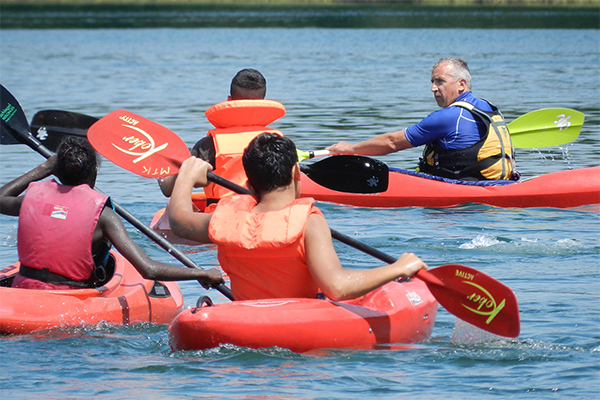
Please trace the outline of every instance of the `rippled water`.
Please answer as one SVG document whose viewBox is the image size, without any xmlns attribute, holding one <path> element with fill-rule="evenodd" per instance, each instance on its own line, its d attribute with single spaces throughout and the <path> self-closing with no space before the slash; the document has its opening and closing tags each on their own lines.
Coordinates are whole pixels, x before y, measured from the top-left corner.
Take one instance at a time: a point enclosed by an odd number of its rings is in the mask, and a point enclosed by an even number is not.
<svg viewBox="0 0 600 400">
<path fill-rule="evenodd" d="M 1 338 L 0 389 L 6 398 L 284 398 L 288 399 L 345 398 L 593 398 L 600 392 L 600 231 L 598 207 L 572 209 L 504 209 L 470 204 L 448 209 L 421 208 L 371 209 L 319 204 L 332 227 L 393 255 L 412 250 L 432 266 L 456 262 L 474 267 L 502 281 L 516 292 L 521 309 L 522 331 L 518 339 L 493 338 L 459 324 L 455 331 L 455 318 L 440 308 L 431 340 L 402 350 L 329 350 L 300 355 L 279 349 L 251 350 L 227 346 L 203 352 L 170 352 L 166 326 L 94 327 L 61 334 Z M 268 29 L 3 30 L 0 80 L 22 104 L 28 118 L 41 109 L 62 109 L 100 116 L 121 107 L 166 125 L 191 145 L 210 128 L 202 112 L 211 105 L 225 99 L 232 76 L 245 66 L 260 69 L 269 81 L 267 97 L 285 103 L 288 114 L 274 125 L 295 140 L 301 150 L 317 149 L 342 139 L 355 141 L 412 124 L 436 108 L 429 87 L 430 66 L 441 56 L 458 55 L 468 60 L 473 74 L 475 94 L 493 101 L 510 121 L 529 111 L 550 107 L 571 107 L 587 114 L 583 130 L 577 141 L 561 147 L 518 151 L 518 166 L 525 177 L 566 169 L 598 165 L 600 150 L 600 35 L 598 30 L 362 29 Z M 156 184 L 104 162 L 97 186 L 146 223 L 165 202 Z M 0 147 L 1 185 L 41 162 L 42 158 L 25 146 Z M 4 266 L 16 260 L 16 219 L 0 215 L 0 259 Z M 360 268 L 375 266 L 380 262 L 336 242 L 343 265 Z M 418 148 L 380 158 L 391 166 L 411 168 L 419 155 Z M 214 248 L 183 248 L 197 264 L 209 267 L 217 264 Z M 131 227 L 130 233 L 154 259 L 176 263 L 172 258 Z M 192 306 L 200 295 L 208 293 L 194 283 L 182 283 L 186 306 Z M 216 302 L 226 301 L 218 292 L 208 292 Z"/>
</svg>

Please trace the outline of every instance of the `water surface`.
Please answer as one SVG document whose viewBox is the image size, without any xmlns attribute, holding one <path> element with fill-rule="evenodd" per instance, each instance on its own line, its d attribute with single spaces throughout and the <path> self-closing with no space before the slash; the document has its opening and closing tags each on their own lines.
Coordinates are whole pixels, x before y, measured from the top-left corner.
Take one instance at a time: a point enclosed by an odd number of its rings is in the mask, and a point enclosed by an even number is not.
<svg viewBox="0 0 600 400">
<path fill-rule="evenodd" d="M 166 326 L 89 327 L 76 332 L 1 338 L 1 390 L 6 398 L 276 398 L 280 399 L 417 398 L 593 398 L 600 392 L 599 215 L 592 206 L 575 209 L 516 209 L 469 205 L 446 209 L 424 208 L 378 209 L 356 208 L 320 203 L 321 208 L 332 227 L 393 255 L 414 251 L 432 266 L 461 262 L 501 280 L 515 291 L 521 308 L 522 330 L 518 339 L 492 339 L 460 325 L 455 332 L 455 318 L 440 308 L 431 340 L 402 350 L 330 350 L 298 355 L 282 349 L 252 350 L 227 346 L 202 352 L 170 352 Z M 525 177 L 567 169 L 598 165 L 600 150 L 600 39 L 599 30 L 509 29 L 336 29 L 230 28 L 200 29 L 2 30 L 1 81 L 22 104 L 28 118 L 41 109 L 62 109 L 100 116 L 122 107 L 160 123 L 179 134 L 190 146 L 211 127 L 202 113 L 212 104 L 226 99 L 231 78 L 240 68 L 251 67 L 261 70 L 268 80 L 268 97 L 285 103 L 287 115 L 272 125 L 294 139 L 301 150 L 318 149 L 339 140 L 356 141 L 412 124 L 436 109 L 429 83 L 431 65 L 441 56 L 456 55 L 467 59 L 472 70 L 475 94 L 496 103 L 509 122 L 533 109 L 568 106 L 586 113 L 586 122 L 577 141 L 560 147 L 517 151 L 518 166 Z M 165 202 L 154 180 L 145 180 L 104 161 L 97 186 L 146 223 Z M 42 157 L 23 145 L 0 147 L 0 185 L 41 163 Z M 16 219 L 0 215 L 0 259 L 4 266 L 16 260 Z M 346 267 L 365 268 L 381 265 L 379 261 L 336 242 L 341 261 Z M 208 294 L 217 302 L 227 301 L 217 292 L 205 292 L 196 282 L 182 283 L 186 306 L 192 306 L 200 295 Z M 196 263 L 207 267 L 217 265 L 214 247 L 183 248 Z M 413 149 L 380 158 L 391 166 L 411 168 L 421 151 Z M 177 263 L 166 253 L 129 226 L 130 235 L 155 259 Z"/>
</svg>

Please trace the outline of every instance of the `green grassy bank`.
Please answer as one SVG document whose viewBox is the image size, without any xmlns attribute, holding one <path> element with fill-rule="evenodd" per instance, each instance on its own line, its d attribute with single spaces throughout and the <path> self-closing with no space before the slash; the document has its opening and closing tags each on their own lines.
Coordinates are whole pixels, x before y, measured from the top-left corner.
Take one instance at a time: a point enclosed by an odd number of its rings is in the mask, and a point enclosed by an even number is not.
<svg viewBox="0 0 600 400">
<path fill-rule="evenodd" d="M 569 6 L 600 7 L 600 0 L 361 0 L 237 0 L 2 0 L 2 5 L 104 5 L 127 5 L 131 6 L 138 5 L 255 5 L 350 5 L 393 5 L 391 4 L 442 6 L 524 6 L 528 7 L 537 6 L 555 6 L 562 7 Z"/>
<path fill-rule="evenodd" d="M 454 28 L 509 29 L 600 29 L 600 0 L 525 0 L 517 2 L 513 0 L 427 0 L 395 1 L 290 0 L 84 0 L 2 0 L 0 29 L 92 29 L 115 28 L 304 28 L 309 27 L 328 28 Z"/>
</svg>

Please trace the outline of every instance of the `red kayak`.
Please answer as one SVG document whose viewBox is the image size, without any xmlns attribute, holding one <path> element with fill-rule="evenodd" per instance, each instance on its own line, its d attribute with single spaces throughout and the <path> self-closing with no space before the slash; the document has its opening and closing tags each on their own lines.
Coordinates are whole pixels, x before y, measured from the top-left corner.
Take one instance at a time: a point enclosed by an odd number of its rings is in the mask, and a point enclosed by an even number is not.
<svg viewBox="0 0 600 400">
<path fill-rule="evenodd" d="M 367 349 L 398 344 L 421 342 L 429 338 L 434 325 L 438 304 L 423 281 L 412 280 L 400 282 L 391 282 L 360 298 L 350 301 L 336 302 L 328 300 L 291 298 L 241 301 L 196 307 L 183 311 L 174 319 L 169 328 L 169 339 L 172 350 L 202 350 L 228 344 L 256 349 L 261 348 L 278 347 L 301 353 L 316 349 L 339 348 Z"/>
<path fill-rule="evenodd" d="M 479 203 L 493 206 L 522 208 L 541 207 L 567 208 L 600 204 L 600 167 L 586 168 L 556 172 L 517 182 L 503 181 L 466 182 L 446 179 L 404 170 L 390 168 L 388 189 L 384 192 L 367 194 L 363 193 L 349 193 L 332 190 L 318 184 L 303 174 L 301 196 L 314 198 L 319 201 L 362 207 L 383 208 L 412 207 L 451 207 L 466 203 Z M 155 213 L 150 225 L 152 229 L 162 234 L 165 238 L 173 243 L 196 245 L 200 243 L 182 239 L 172 234 L 168 220 L 168 210 L 164 208 Z M 207 204 L 204 193 L 193 193 L 192 202 L 198 211 L 203 212 Z"/>
<path fill-rule="evenodd" d="M 169 324 L 180 311 L 183 306 L 183 297 L 177 282 L 158 282 L 144 279 L 130 263 L 117 252 L 111 251 L 114 268 L 113 277 L 103 287 L 66 290 L 37 290 L 12 288 L 8 287 L 19 268 L 18 262 L 0 271 L 0 334 L 25 334 L 35 332 L 45 332 L 60 329 L 92 325 L 103 322 L 113 325 L 130 325 L 142 323 Z"/>
<path fill-rule="evenodd" d="M 318 201 L 363 207 L 384 208 L 411 207 L 451 207 L 466 203 L 477 203 L 501 207 L 514 207 L 518 208 L 541 207 L 567 208 L 600 203 L 600 167 L 582 168 L 551 173 L 513 183 L 505 181 L 498 185 L 496 181 L 468 182 L 445 179 L 409 171 L 390 168 L 388 189 L 384 192 L 367 194 L 348 193 L 331 190 L 317 184 L 306 176 L 302 176 L 302 197 L 311 197 Z"/>
</svg>

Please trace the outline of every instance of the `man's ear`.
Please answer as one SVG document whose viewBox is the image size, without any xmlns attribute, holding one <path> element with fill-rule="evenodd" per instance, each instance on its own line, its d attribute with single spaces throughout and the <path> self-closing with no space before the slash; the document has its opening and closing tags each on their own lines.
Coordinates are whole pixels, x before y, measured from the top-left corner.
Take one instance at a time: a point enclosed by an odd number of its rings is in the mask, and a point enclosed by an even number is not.
<svg viewBox="0 0 600 400">
<path fill-rule="evenodd" d="M 252 186 L 247 179 L 245 185 L 250 192 L 252 196 L 258 199 L 259 197 L 258 195 Z"/>
<path fill-rule="evenodd" d="M 301 179 L 301 173 L 299 165 L 299 163 L 296 163 L 293 168 L 292 172 L 293 176 L 293 180 L 298 181 L 302 180 Z"/>
</svg>

